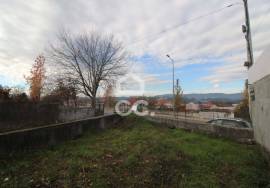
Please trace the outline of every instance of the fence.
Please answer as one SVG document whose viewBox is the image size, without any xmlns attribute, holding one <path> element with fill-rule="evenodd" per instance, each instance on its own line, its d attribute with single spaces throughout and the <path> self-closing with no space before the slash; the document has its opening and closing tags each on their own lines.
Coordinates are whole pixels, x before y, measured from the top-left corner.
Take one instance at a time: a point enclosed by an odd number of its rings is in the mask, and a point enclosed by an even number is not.
<svg viewBox="0 0 270 188">
<path fill-rule="evenodd" d="M 8 121 L 12 120 L 17 121 L 38 120 L 45 121 L 52 121 L 57 119 L 59 114 L 59 104 L 46 104 L 42 103 L 26 102 L 22 103 L 8 102 L 1 102 L 0 105 L 0 121 Z"/>
<path fill-rule="evenodd" d="M 58 104 L 46 104 L 42 103 L 26 102 L 22 103 L 8 102 L 1 102 L 0 105 L 0 132 L 1 132 L 23 128 L 30 126 L 38 126 L 43 124 L 54 123 L 58 121 L 59 113 L 60 113 L 59 106 Z"/>
<path fill-rule="evenodd" d="M 65 122 L 73 121 L 92 117 L 96 115 L 104 115 L 104 109 L 103 104 L 98 104 L 96 109 L 94 110 L 90 107 L 67 107 L 61 106 L 56 103 L 45 103 L 39 102 L 41 103 L 27 102 L 20 103 L 12 102 L 0 102 L 0 132 L 4 132 L 12 130 L 17 130 L 19 129 L 35 127 L 54 123 Z"/>
<path fill-rule="evenodd" d="M 60 107 L 60 110 L 58 119 L 60 122 L 64 122 L 77 120 L 84 119 L 91 117 L 93 117 L 95 115 L 95 111 L 90 107 Z"/>
<path fill-rule="evenodd" d="M 215 112 L 211 111 L 207 112 L 202 111 L 202 112 L 182 112 L 175 112 L 175 116 L 181 119 L 185 119 L 196 120 L 205 122 L 211 120 L 211 119 L 220 118 L 234 118 L 234 114 L 232 113 L 219 112 Z M 170 111 L 152 111 L 157 115 L 161 115 L 174 116 L 174 112 Z"/>
</svg>

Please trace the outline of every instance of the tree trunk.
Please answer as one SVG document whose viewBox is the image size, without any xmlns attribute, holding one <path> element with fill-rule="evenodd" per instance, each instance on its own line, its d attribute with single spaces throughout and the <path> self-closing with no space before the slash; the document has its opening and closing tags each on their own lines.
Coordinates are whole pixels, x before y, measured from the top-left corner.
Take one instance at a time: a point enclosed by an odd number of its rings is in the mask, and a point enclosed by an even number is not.
<svg viewBox="0 0 270 188">
<path fill-rule="evenodd" d="M 92 97 L 94 98 L 91 98 L 91 106 L 94 112 L 94 116 L 98 115 L 97 114 L 96 103 L 96 97 Z"/>
</svg>

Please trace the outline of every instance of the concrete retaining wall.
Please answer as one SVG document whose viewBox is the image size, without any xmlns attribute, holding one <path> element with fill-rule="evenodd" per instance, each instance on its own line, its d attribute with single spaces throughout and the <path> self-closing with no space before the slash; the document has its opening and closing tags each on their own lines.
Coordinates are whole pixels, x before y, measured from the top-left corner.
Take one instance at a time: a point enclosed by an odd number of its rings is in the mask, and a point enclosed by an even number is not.
<svg viewBox="0 0 270 188">
<path fill-rule="evenodd" d="M 28 129 L 9 132 L 0 134 L 0 154 L 4 154 L 13 151 L 39 148 L 45 146 L 52 146 L 64 141 L 74 139 L 81 136 L 86 132 L 92 130 L 101 130 L 110 127 L 119 121 L 121 117 L 115 114 L 111 115 L 108 115 L 77 121 L 66 123 L 57 124 L 46 126 Z"/>
<path fill-rule="evenodd" d="M 254 100 L 251 100 L 251 116 L 254 128 L 254 132 L 256 141 L 260 144 L 269 152 L 270 152 L 270 74 L 262 79 L 252 84 L 252 87 L 254 91 Z"/>
<path fill-rule="evenodd" d="M 197 121 L 180 120 L 176 120 L 157 117 L 147 117 L 147 119 L 153 122 L 164 124 L 170 127 L 180 128 L 186 130 L 194 132 L 204 133 L 215 136 L 220 137 L 226 138 L 242 143 L 250 143 L 248 144 L 254 143 L 254 134 L 252 129 L 231 128 L 219 126 L 216 126 L 201 122 Z"/>
<path fill-rule="evenodd" d="M 187 112 L 189 113 L 181 112 L 177 112 L 176 115 L 182 117 L 184 117 L 190 119 L 202 121 L 206 121 L 204 122 L 211 120 L 215 118 L 234 118 L 234 114 L 232 113 L 219 112 L 215 112 L 211 111 L 207 112 L 199 111 L 201 112 Z M 173 112 L 165 111 L 153 111 L 158 115 L 171 115 L 175 114 Z"/>
<path fill-rule="evenodd" d="M 60 122 L 65 122 L 78 120 L 83 119 L 89 118 L 94 116 L 94 110 L 89 107 L 82 107 L 78 108 L 60 108 L 60 112 L 58 118 Z"/>
</svg>

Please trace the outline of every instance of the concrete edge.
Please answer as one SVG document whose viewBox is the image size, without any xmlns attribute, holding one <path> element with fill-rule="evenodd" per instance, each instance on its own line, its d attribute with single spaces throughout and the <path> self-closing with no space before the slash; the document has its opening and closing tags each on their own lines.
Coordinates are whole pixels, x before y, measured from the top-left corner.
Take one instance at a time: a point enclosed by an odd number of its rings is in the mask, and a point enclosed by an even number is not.
<svg viewBox="0 0 270 188">
<path fill-rule="evenodd" d="M 108 114 L 110 115 L 99 116 L 82 120 L 65 123 L 49 125 L 44 127 L 40 127 L 9 132 L 0 135 L 0 156 L 8 154 L 13 152 L 22 151 L 34 150 L 50 146 L 54 146 L 62 142 L 79 138 L 91 130 L 95 130 L 102 131 L 111 127 L 112 127 L 122 119 L 119 115 L 115 114 Z"/>
<path fill-rule="evenodd" d="M 27 131 L 34 131 L 34 130 L 50 128 L 55 127 L 71 124 L 78 123 L 91 120 L 94 120 L 106 117 L 117 115 L 117 114 L 113 113 L 115 114 L 109 114 L 98 116 L 93 117 L 79 120 L 71 121 L 60 123 L 51 124 L 47 125 L 41 126 L 30 128 L 16 130 L 4 132 L 2 133 L 0 133 L 0 136 L 2 136 L 10 134 L 14 134 Z"/>
<path fill-rule="evenodd" d="M 186 121 L 179 121 L 171 119 L 157 118 L 147 116 L 146 119 L 152 122 L 165 125 L 168 127 L 174 128 L 178 128 L 183 130 L 193 132 L 205 134 L 211 136 L 228 139 L 243 144 L 252 144 L 252 145 L 256 143 L 254 137 L 254 133 L 253 129 L 234 128 L 224 127 L 215 126 L 202 122 Z M 230 136 L 230 132 L 234 132 L 234 130 L 236 130 L 235 134 L 231 135 Z M 243 132 L 243 135 L 241 136 L 238 135 L 239 132 Z M 196 126 L 191 126 L 188 124 L 193 124 Z M 220 132 L 220 130 L 225 132 L 224 133 Z"/>
</svg>

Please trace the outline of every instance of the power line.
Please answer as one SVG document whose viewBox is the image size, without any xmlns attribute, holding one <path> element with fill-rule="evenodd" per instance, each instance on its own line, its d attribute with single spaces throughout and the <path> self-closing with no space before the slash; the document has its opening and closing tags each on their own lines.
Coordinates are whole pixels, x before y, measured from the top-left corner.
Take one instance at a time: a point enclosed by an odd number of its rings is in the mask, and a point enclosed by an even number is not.
<svg viewBox="0 0 270 188">
<path fill-rule="evenodd" d="M 193 18 L 185 22 L 171 27 L 156 34 L 156 38 L 160 35 L 170 31 L 171 30 L 176 29 L 183 26 L 196 21 L 202 19 L 211 15 L 216 14 L 228 8 L 230 8 L 236 5 L 243 5 L 243 3 L 234 3 L 232 4 L 231 4 L 219 9 L 217 9 L 206 14 L 196 17 Z M 180 59 L 176 60 L 176 63 L 182 62 L 187 61 L 185 62 L 198 61 L 206 61 L 206 60 L 210 61 L 215 60 L 219 61 L 219 60 L 224 58 L 220 57 L 192 57 L 190 58 L 184 59 Z M 134 42 L 133 44 L 132 43 L 129 45 L 132 45 L 135 44 L 147 39 L 153 38 L 153 36 L 149 36 L 147 37 L 146 37 Z M 150 43 L 155 40 L 153 39 Z"/>
<path fill-rule="evenodd" d="M 160 32 L 155 34 L 153 38 L 153 35 L 149 36 L 143 38 L 133 42 L 127 45 L 127 46 L 131 46 L 133 45 L 141 42 L 148 39 L 152 38 L 155 39 L 150 42 L 155 41 L 158 36 L 168 32 L 172 30 L 177 29 L 183 26 L 187 25 L 191 23 L 199 20 L 212 15 L 215 14 L 216 14 L 224 10 L 232 7 L 236 5 L 240 4 L 242 3 L 234 3 L 232 4 L 231 4 L 219 9 L 217 9 L 206 14 L 195 17 L 180 24 L 175 25 Z"/>
</svg>

